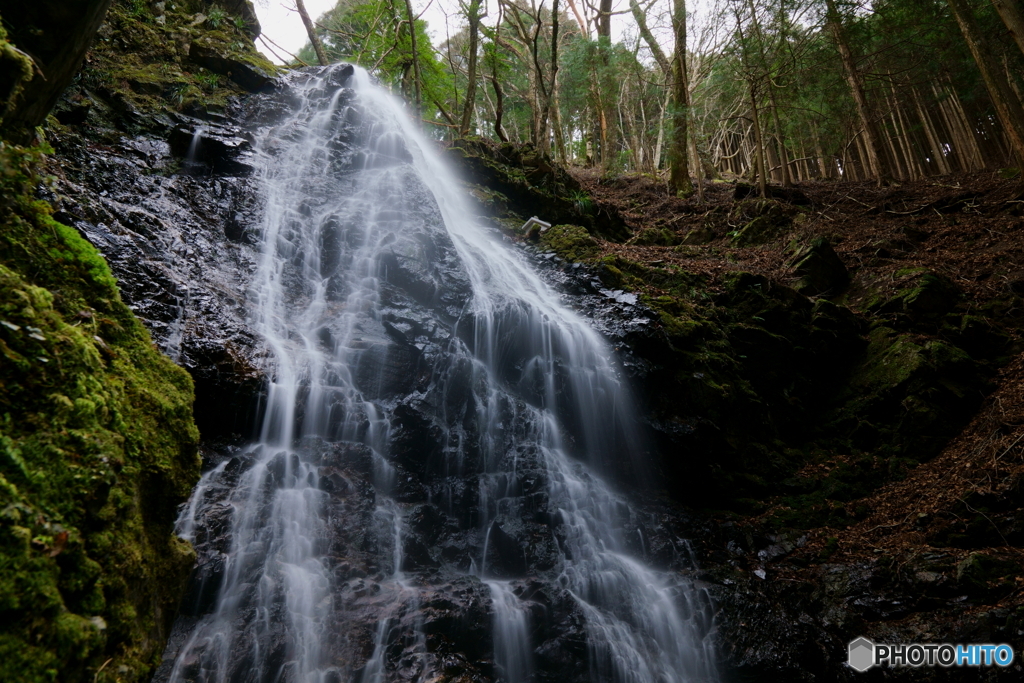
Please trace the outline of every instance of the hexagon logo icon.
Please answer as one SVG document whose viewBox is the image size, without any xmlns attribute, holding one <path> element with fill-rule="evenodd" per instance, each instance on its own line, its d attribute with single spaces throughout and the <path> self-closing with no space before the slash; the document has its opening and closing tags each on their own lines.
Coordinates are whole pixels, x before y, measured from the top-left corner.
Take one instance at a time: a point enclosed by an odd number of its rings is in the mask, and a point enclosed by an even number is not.
<svg viewBox="0 0 1024 683">
<path fill-rule="evenodd" d="M 848 650 L 848 665 L 852 668 L 859 672 L 863 672 L 874 666 L 874 643 L 863 636 L 849 643 Z"/>
</svg>

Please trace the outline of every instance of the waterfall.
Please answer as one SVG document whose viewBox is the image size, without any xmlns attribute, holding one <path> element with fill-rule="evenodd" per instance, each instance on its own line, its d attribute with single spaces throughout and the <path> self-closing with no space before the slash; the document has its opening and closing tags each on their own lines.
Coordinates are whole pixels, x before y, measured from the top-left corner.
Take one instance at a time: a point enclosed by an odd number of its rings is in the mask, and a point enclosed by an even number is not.
<svg viewBox="0 0 1024 683">
<path fill-rule="evenodd" d="M 578 680 L 614 683 L 716 682 L 709 601 L 680 573 L 654 569 L 642 562 L 643 533 L 627 500 L 607 483 L 612 469 L 641 469 L 642 433 L 636 426 L 633 404 L 608 345 L 496 230 L 480 225 L 456 176 L 409 118 L 402 105 L 361 70 L 335 66 L 296 74 L 268 108 L 275 116 L 257 131 L 266 201 L 261 258 L 249 288 L 254 326 L 266 344 L 271 377 L 259 440 L 207 472 L 179 518 L 179 534 L 195 542 L 201 556 L 161 681 L 187 682 L 267 681 L 381 683 L 392 680 L 425 681 L 469 669 L 508 683 L 528 683 L 558 664 Z M 450 649 L 461 640 L 481 644 L 474 655 Z M 474 614 L 486 622 L 459 626 Z"/>
</svg>

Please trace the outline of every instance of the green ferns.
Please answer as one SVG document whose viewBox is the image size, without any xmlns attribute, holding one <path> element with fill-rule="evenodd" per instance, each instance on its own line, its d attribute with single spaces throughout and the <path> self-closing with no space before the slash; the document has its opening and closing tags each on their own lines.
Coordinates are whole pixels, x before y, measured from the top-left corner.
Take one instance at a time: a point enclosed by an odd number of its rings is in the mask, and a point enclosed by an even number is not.
<svg viewBox="0 0 1024 683">
<path fill-rule="evenodd" d="M 51 219 L 48 204 L 31 198 L 43 149 L 0 144 L 0 681 L 146 681 L 158 660 L 193 553 L 188 545 L 171 534 L 176 508 L 186 497 L 199 474 L 198 435 L 192 419 L 193 388 L 190 376 L 156 351 L 146 330 L 119 297 L 115 281 L 100 254 L 74 230 Z"/>
</svg>

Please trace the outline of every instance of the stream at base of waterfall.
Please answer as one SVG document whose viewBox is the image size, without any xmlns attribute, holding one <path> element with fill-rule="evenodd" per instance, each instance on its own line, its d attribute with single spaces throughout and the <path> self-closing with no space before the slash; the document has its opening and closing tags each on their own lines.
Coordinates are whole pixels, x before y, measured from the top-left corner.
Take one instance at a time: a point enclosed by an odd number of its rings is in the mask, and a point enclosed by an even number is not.
<svg viewBox="0 0 1024 683">
<path fill-rule="evenodd" d="M 688 566 L 687 545 L 678 539 L 668 567 L 645 561 L 644 517 L 607 483 L 621 472 L 643 472 L 644 436 L 611 349 L 499 232 L 479 222 L 459 181 L 395 99 L 360 69 L 339 65 L 299 72 L 251 107 L 265 197 L 261 257 L 245 293 L 271 369 L 258 440 L 217 455 L 181 514 L 177 531 L 196 546 L 198 560 L 157 681 L 176 683 L 318 683 L 459 680 L 661 683 L 717 682 L 710 601 L 678 568 Z"/>
</svg>

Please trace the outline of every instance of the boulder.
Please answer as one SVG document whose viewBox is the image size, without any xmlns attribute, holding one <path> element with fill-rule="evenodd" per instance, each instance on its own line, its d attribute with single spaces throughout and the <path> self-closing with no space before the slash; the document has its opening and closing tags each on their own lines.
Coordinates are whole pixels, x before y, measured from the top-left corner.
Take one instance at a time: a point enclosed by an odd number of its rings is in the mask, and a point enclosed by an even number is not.
<svg viewBox="0 0 1024 683">
<path fill-rule="evenodd" d="M 796 290 L 808 295 L 837 294 L 849 281 L 849 274 L 845 266 L 832 247 L 831 243 L 826 238 L 820 237 L 798 250 L 791 261 L 792 274 L 800 279 L 793 285 Z"/>
<path fill-rule="evenodd" d="M 195 40 L 189 46 L 189 59 L 193 62 L 208 69 L 213 72 L 225 76 L 249 92 L 259 92 L 269 89 L 272 84 L 273 74 L 258 66 L 229 55 L 225 55 L 212 46 Z"/>
<path fill-rule="evenodd" d="M 231 16 L 241 19 L 245 26 L 244 31 L 253 41 L 261 34 L 261 26 L 251 0 L 206 0 L 206 4 L 210 7 L 217 5 L 226 11 Z"/>
<path fill-rule="evenodd" d="M 194 174 L 212 171 L 218 174 L 232 176 L 241 176 L 250 174 L 254 169 L 253 153 L 248 139 L 242 136 L 240 129 L 228 126 L 223 126 L 192 120 L 188 120 L 173 129 L 168 139 L 172 153 L 184 160 L 185 171 Z"/>
</svg>

